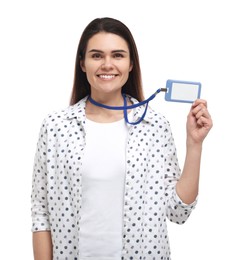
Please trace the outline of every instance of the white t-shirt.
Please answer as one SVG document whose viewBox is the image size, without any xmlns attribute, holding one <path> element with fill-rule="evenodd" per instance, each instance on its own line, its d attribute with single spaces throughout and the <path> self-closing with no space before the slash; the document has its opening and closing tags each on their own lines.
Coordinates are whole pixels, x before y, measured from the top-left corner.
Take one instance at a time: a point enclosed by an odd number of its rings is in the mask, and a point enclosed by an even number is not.
<svg viewBox="0 0 236 260">
<path fill-rule="evenodd" d="M 121 259 L 122 243 L 122 230 L 123 208 L 124 187 L 125 177 L 125 166 L 126 142 L 128 130 L 124 119 L 111 123 L 98 123 L 87 119 L 86 124 L 86 145 L 82 169 L 82 203 L 80 227 L 80 260 L 116 260 Z"/>
</svg>

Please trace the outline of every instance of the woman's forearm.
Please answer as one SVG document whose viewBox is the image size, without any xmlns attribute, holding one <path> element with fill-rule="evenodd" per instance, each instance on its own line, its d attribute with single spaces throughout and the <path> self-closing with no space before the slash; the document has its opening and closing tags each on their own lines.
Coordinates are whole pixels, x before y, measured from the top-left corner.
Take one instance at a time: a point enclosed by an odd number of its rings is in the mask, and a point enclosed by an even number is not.
<svg viewBox="0 0 236 260">
<path fill-rule="evenodd" d="M 185 204 L 190 204 L 195 201 L 198 194 L 199 183 L 200 169 L 201 156 L 202 150 L 202 145 L 205 138 L 209 132 L 212 127 L 213 123 L 210 115 L 207 108 L 207 104 L 206 100 L 197 99 L 192 105 L 187 118 L 187 122 L 186 126 L 187 132 L 187 137 L 186 141 L 187 147 L 186 156 L 182 174 L 179 180 L 176 185 L 176 192 Z"/>
<path fill-rule="evenodd" d="M 191 145 L 187 146 L 187 149 L 185 161 L 181 177 L 180 178 L 176 185 L 176 191 L 178 195 L 184 203 L 189 204 L 190 204 L 195 201 L 196 198 L 198 194 L 199 183 L 200 169 L 201 156 L 202 148 L 202 144 L 198 144 L 196 145 Z"/>
<path fill-rule="evenodd" d="M 51 237 L 51 232 L 49 231 L 40 231 L 38 232 L 34 232 L 33 235 L 33 244 L 34 260 L 52 260 L 53 258 L 52 242 Z"/>
</svg>

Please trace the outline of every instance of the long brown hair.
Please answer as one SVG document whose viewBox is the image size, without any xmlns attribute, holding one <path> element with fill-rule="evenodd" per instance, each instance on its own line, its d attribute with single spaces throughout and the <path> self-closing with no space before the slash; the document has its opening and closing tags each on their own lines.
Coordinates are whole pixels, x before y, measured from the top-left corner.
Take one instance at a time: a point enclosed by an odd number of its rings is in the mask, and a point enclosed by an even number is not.
<svg viewBox="0 0 236 260">
<path fill-rule="evenodd" d="M 91 37 L 100 32 L 106 32 L 115 34 L 123 38 L 127 43 L 129 48 L 130 54 L 130 58 L 133 66 L 131 72 L 129 73 L 129 77 L 127 81 L 122 88 L 122 92 L 130 95 L 140 101 L 144 100 L 142 84 L 141 73 L 138 51 L 133 37 L 129 29 L 123 23 L 118 20 L 111 18 L 106 17 L 104 18 L 97 18 L 90 22 L 84 30 L 81 36 L 78 47 L 77 52 L 75 64 L 75 69 L 74 80 L 70 103 L 72 105 L 76 103 L 83 98 L 91 93 L 90 85 L 86 77 L 86 73 L 82 71 L 81 67 L 81 63 L 84 59 L 88 42 Z"/>
</svg>

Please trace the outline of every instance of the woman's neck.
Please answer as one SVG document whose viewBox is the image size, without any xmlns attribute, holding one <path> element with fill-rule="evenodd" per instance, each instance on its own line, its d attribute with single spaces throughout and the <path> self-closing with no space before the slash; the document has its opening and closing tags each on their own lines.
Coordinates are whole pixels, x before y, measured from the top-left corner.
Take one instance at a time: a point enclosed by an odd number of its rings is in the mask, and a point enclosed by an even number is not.
<svg viewBox="0 0 236 260">
<path fill-rule="evenodd" d="M 113 122 L 120 120 L 124 118 L 124 114 L 123 110 L 112 110 L 100 107 L 95 105 L 88 101 L 87 100 L 86 107 L 86 116 L 87 118 L 96 122 L 106 123 Z M 99 103 L 110 106 L 123 106 L 124 104 L 124 99 L 122 95 L 122 94 L 114 96 L 103 95 L 92 97 L 93 99 Z M 131 105 L 130 101 L 128 101 L 128 105 Z"/>
<path fill-rule="evenodd" d="M 99 103 L 110 106 L 123 106 L 124 102 L 123 96 L 121 92 L 122 91 L 117 92 L 105 93 L 103 93 L 92 91 L 91 96 L 92 99 Z"/>
</svg>

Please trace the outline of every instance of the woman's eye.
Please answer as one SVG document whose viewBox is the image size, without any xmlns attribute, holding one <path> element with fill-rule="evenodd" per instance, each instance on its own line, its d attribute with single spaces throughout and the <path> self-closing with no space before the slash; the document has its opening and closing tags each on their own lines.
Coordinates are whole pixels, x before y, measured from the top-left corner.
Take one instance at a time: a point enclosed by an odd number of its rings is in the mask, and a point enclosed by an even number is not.
<svg viewBox="0 0 236 260">
<path fill-rule="evenodd" d="M 92 58 L 97 59 L 101 58 L 101 54 L 99 53 L 94 53 L 92 56 Z"/>
<path fill-rule="evenodd" d="M 122 58 L 124 56 L 120 53 L 115 53 L 114 56 L 116 58 Z"/>
</svg>

